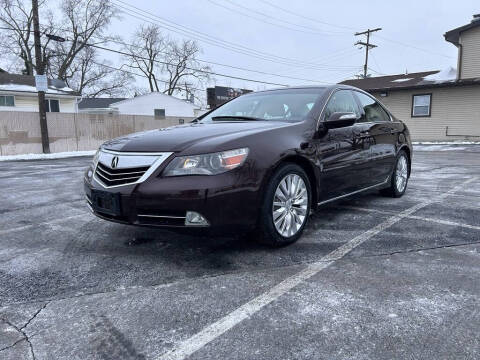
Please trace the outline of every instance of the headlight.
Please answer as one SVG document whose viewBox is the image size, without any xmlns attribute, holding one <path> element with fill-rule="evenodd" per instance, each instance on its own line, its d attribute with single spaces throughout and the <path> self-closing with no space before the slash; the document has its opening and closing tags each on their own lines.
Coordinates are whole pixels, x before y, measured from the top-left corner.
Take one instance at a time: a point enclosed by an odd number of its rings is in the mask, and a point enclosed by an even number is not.
<svg viewBox="0 0 480 360">
<path fill-rule="evenodd" d="M 100 154 L 100 147 L 95 154 L 93 158 L 93 168 L 95 168 L 98 162 Z"/>
<path fill-rule="evenodd" d="M 242 165 L 245 161 L 249 152 L 248 148 L 241 148 L 222 152 L 207 154 L 190 156 L 178 157 L 172 160 L 163 173 L 163 176 L 198 175 L 216 175 L 236 168 Z"/>
</svg>

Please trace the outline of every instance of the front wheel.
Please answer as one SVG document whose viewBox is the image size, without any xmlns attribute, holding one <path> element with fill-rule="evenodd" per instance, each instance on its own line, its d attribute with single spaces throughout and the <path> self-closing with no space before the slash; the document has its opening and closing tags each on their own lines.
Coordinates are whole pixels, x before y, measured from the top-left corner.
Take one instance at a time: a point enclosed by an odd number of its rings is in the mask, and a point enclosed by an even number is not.
<svg viewBox="0 0 480 360">
<path fill-rule="evenodd" d="M 382 194 L 388 196 L 396 198 L 401 197 L 405 193 L 407 186 L 409 175 L 409 162 L 408 157 L 405 151 L 401 150 L 398 155 L 396 161 L 395 166 L 391 178 L 390 187 L 382 190 L 381 191 Z"/>
<path fill-rule="evenodd" d="M 311 187 L 308 176 L 302 168 L 295 164 L 285 164 L 278 169 L 273 176 L 267 186 L 260 214 L 259 225 L 259 240 L 263 243 L 273 246 L 282 246 L 290 244 L 299 239 L 307 222 L 311 206 Z"/>
</svg>

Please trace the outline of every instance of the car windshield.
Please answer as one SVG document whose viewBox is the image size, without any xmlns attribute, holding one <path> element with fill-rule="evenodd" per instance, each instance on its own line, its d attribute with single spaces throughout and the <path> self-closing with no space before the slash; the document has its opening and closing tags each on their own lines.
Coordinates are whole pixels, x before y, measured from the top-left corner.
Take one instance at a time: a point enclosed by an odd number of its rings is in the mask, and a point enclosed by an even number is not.
<svg viewBox="0 0 480 360">
<path fill-rule="evenodd" d="M 323 93 L 324 89 L 318 88 L 310 89 L 296 89 L 272 91 L 254 93 L 242 96 L 231 101 L 223 105 L 202 118 L 199 122 L 226 121 L 251 121 L 258 120 L 281 121 L 288 121 L 297 122 L 305 120 L 319 97 Z"/>
</svg>

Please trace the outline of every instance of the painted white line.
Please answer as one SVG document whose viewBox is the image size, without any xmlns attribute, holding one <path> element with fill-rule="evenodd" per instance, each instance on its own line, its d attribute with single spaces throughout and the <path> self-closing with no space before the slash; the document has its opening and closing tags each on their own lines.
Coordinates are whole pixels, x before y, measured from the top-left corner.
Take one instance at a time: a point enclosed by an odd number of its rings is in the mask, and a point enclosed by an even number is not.
<svg viewBox="0 0 480 360">
<path fill-rule="evenodd" d="M 80 214 L 62 218 L 57 219 L 45 222 L 41 222 L 39 223 L 26 225 L 14 228 L 4 230 L 0 230 L 0 235 L 4 235 L 13 232 L 25 230 L 29 229 L 33 227 L 43 225 L 47 225 L 59 223 L 80 217 L 85 217 L 83 216 L 91 215 L 89 211 L 88 213 Z"/>
<path fill-rule="evenodd" d="M 217 321 L 205 327 L 199 332 L 175 345 L 172 349 L 160 356 L 158 360 L 183 360 L 223 334 L 244 320 L 252 316 L 264 307 L 277 299 L 301 283 L 310 278 L 334 262 L 340 259 L 357 247 L 374 236 L 398 222 L 418 210 L 434 202 L 442 200 L 460 189 L 467 184 L 475 180 L 477 178 L 471 178 L 441 195 L 413 206 L 387 219 L 373 228 L 359 235 L 322 258 L 318 261 L 309 265 L 304 269 L 286 279 L 269 290 L 246 303 Z"/>
<path fill-rule="evenodd" d="M 410 215 L 406 218 L 412 219 L 419 220 L 441 224 L 446 225 L 461 227 L 467 228 L 469 229 L 480 230 L 480 226 L 471 225 L 467 224 L 460 223 L 447 220 L 425 217 L 414 215 Z M 387 210 L 381 210 L 361 207 L 355 206 L 343 205 L 339 205 L 338 208 L 348 209 L 374 213 L 388 214 L 389 215 L 394 214 L 394 212 Z"/>
</svg>

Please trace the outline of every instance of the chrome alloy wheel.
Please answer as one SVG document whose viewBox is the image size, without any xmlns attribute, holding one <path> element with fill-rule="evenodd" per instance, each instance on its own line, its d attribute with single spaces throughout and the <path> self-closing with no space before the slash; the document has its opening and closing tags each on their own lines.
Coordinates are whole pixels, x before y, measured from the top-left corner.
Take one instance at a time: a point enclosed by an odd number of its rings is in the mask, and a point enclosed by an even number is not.
<svg viewBox="0 0 480 360">
<path fill-rule="evenodd" d="M 406 157 L 402 155 L 398 160 L 396 167 L 395 176 L 395 185 L 399 193 L 402 193 L 405 189 L 407 183 L 408 173 L 408 163 Z"/>
<path fill-rule="evenodd" d="M 273 222 L 278 233 L 284 237 L 290 237 L 294 235 L 299 231 L 306 220 L 308 205 L 308 192 L 304 181 L 301 176 L 294 174 L 287 174 L 280 182 L 274 194 L 272 210 L 273 214 Z"/>
</svg>

